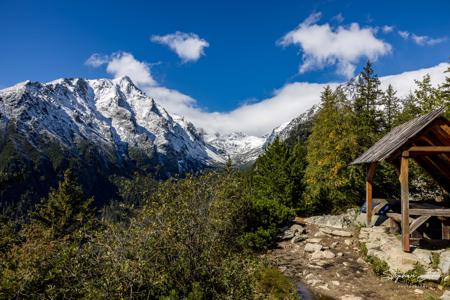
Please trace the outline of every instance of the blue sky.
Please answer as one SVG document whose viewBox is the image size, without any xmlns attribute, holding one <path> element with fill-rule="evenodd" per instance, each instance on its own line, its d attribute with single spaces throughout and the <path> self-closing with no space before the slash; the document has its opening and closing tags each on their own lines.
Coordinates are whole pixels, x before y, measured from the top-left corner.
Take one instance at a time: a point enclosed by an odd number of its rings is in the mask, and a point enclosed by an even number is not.
<svg viewBox="0 0 450 300">
<path fill-rule="evenodd" d="M 84 77 L 88 78 L 113 77 L 124 72 L 120 65 L 111 71 L 110 61 L 125 53 L 144 66 L 153 82 L 150 88 L 156 86 L 188 98 L 179 100 L 204 112 L 229 112 L 246 105 L 269 99 L 281 89 L 297 82 L 318 83 L 341 82 L 357 71 L 368 58 L 375 60 L 376 71 L 381 76 L 432 67 L 447 61 L 450 54 L 450 1 L 207 1 L 19 1 L 1 0 L 0 87 L 6 87 L 25 80 L 48 81 L 62 77 Z M 191 51 L 188 58 L 170 48 L 170 38 L 166 35 L 178 32 L 204 44 L 187 44 L 199 47 Z M 351 31 L 352 22 L 357 24 L 347 48 L 336 42 L 336 51 L 322 51 L 331 47 L 327 38 L 338 39 Z M 315 24 L 329 30 L 318 43 L 323 46 L 308 45 L 309 41 L 317 36 L 312 30 Z M 359 39 L 358 34 L 369 40 L 354 53 L 351 44 Z M 85 63 L 94 53 L 100 61 L 94 66 Z M 298 33 L 299 25 L 303 22 L 304 31 Z M 337 35 L 340 25 L 344 34 Z M 285 37 L 291 31 L 291 39 Z M 313 22 L 304 21 L 311 17 Z M 299 72 L 301 65 L 305 70 Z"/>
</svg>

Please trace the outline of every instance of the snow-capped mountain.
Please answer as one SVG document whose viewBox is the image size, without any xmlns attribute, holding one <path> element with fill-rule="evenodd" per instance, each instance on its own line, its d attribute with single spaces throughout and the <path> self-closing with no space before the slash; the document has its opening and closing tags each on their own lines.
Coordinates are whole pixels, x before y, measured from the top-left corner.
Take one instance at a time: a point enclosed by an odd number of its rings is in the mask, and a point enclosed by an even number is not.
<svg viewBox="0 0 450 300">
<path fill-rule="evenodd" d="M 306 113 L 274 129 L 270 135 L 261 138 L 240 133 L 206 135 L 183 117 L 170 114 L 153 99 L 137 88 L 127 76 L 116 79 L 104 79 L 88 80 L 80 78 L 68 79 L 60 79 L 46 83 L 26 81 L 0 91 L 0 129 L 4 136 L 14 126 L 15 138 L 15 151 L 28 157 L 27 150 L 32 149 L 36 152 L 47 155 L 48 148 L 61 147 L 61 151 L 82 158 L 86 147 L 95 148 L 96 158 L 109 168 L 113 166 L 118 168 L 129 167 L 153 171 L 157 168 L 160 175 L 164 177 L 224 164 L 230 158 L 235 165 L 251 164 L 277 136 L 284 140 L 302 123 L 306 122 L 312 113 Z"/>
<path fill-rule="evenodd" d="M 208 143 L 210 145 L 217 149 L 221 156 L 226 159 L 230 159 L 234 164 L 239 165 L 243 165 L 255 161 L 258 157 L 263 151 L 263 146 L 267 138 L 263 137 L 250 136 L 240 132 L 234 133 L 221 135 L 219 134 L 208 136 L 205 139 Z"/>
<path fill-rule="evenodd" d="M 288 122 L 284 123 L 272 130 L 272 131 L 265 140 L 264 144 L 261 148 L 265 149 L 278 137 L 281 141 L 285 142 L 289 139 L 295 139 L 296 142 L 301 141 L 305 141 L 310 132 L 314 115 L 317 110 L 317 106 L 314 106 L 305 112 Z"/>
<path fill-rule="evenodd" d="M 203 137 L 192 124 L 181 117 L 169 115 L 163 108 L 134 85 L 127 76 L 113 80 L 105 79 L 91 80 L 77 79 L 60 79 L 44 84 L 28 81 L 0 91 L 0 126 L 4 130 L 13 123 L 18 133 L 33 147 L 41 151 L 47 143 L 56 143 L 75 154 L 83 144 L 96 144 L 103 160 L 124 164 L 128 162 L 145 161 L 164 167 L 165 175 L 196 170 L 225 162 L 218 150 L 204 142 Z"/>
</svg>

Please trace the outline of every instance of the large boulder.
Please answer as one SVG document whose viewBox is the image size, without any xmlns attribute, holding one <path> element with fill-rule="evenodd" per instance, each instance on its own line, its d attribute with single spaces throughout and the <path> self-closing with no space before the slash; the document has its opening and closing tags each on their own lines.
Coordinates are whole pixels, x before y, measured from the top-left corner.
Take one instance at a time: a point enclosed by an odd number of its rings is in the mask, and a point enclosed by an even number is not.
<svg viewBox="0 0 450 300">
<path fill-rule="evenodd" d="M 304 219 L 305 223 L 310 224 L 314 224 L 319 226 L 323 226 L 341 229 L 347 228 L 354 224 L 354 220 L 355 220 L 358 213 L 358 209 L 349 209 L 346 213 L 339 215 L 325 215 L 315 216 L 308 218 Z"/>
</svg>

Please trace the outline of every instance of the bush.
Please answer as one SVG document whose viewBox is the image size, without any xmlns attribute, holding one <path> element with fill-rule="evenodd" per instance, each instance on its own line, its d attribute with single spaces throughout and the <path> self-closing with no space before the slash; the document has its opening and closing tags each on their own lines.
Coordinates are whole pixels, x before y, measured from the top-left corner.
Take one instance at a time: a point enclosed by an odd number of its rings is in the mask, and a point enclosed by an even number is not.
<svg viewBox="0 0 450 300">
<path fill-rule="evenodd" d="M 257 293 L 259 294 L 257 298 L 263 299 L 284 300 L 290 300 L 299 299 L 299 297 L 293 284 L 293 283 L 278 270 L 271 267 L 263 266 L 257 274 Z"/>
</svg>

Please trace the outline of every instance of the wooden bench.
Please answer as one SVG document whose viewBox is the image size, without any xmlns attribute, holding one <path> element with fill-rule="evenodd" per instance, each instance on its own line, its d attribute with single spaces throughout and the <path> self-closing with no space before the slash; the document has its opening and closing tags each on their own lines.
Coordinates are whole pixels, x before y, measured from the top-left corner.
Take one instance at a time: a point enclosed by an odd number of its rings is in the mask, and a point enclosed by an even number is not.
<svg viewBox="0 0 450 300">
<path fill-rule="evenodd" d="M 450 218 L 450 208 L 447 208 L 440 206 L 427 203 L 410 203 L 409 216 L 409 234 L 412 234 L 423 224 L 431 217 L 437 217 L 441 221 L 442 227 L 442 239 L 446 240 L 450 239 L 450 223 L 448 218 Z M 390 220 L 390 232 L 399 232 L 402 219 L 402 215 L 399 213 L 395 213 L 391 212 L 386 214 Z"/>
</svg>

